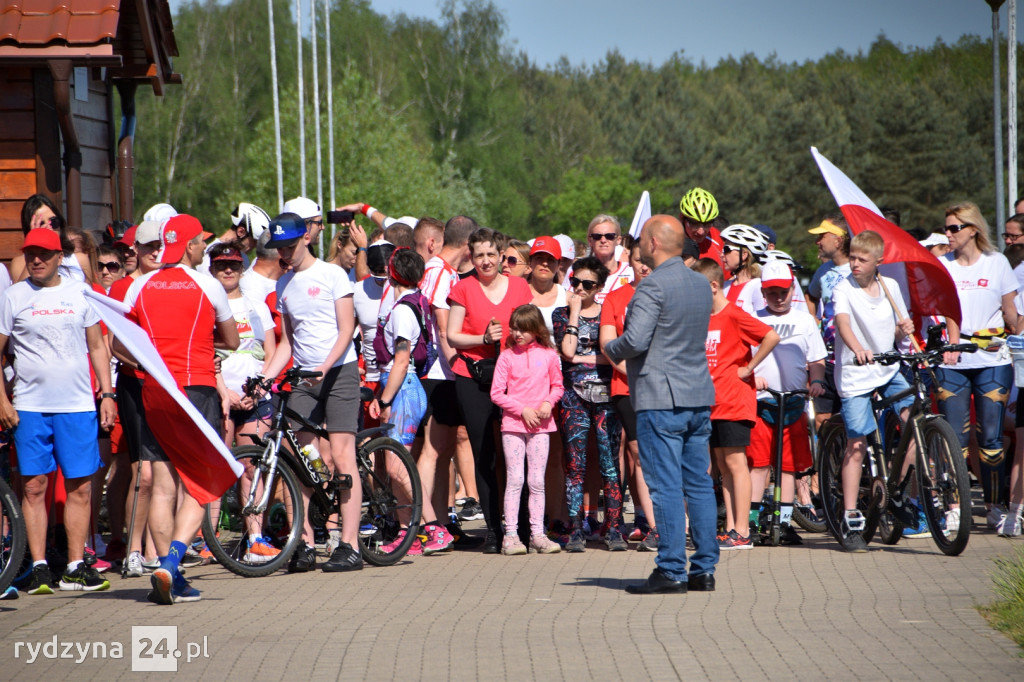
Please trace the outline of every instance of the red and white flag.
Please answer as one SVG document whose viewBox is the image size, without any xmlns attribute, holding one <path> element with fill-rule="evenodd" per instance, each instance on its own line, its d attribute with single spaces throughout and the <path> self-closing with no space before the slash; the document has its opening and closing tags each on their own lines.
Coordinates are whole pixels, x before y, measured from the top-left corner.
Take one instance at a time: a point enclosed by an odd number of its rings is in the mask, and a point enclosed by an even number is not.
<svg viewBox="0 0 1024 682">
<path fill-rule="evenodd" d="M 884 218 L 878 208 L 850 178 L 812 147 L 811 152 L 828 186 L 848 223 L 851 234 L 855 235 L 865 230 L 871 230 L 880 234 L 885 242 L 884 262 L 878 270 L 884 275 L 895 279 L 899 284 L 909 311 L 915 316 L 924 317 L 931 315 L 947 317 L 961 324 L 961 311 L 959 297 L 954 283 L 948 271 L 929 250 L 922 246 L 909 234 Z"/>
<path fill-rule="evenodd" d="M 243 467 L 232 455 L 220 436 L 192 404 L 179 387 L 145 331 L 123 316 L 131 310 L 124 303 L 87 289 L 86 294 L 102 321 L 140 364 L 148 375 L 143 385 L 143 398 L 147 424 L 180 476 L 190 495 L 203 505 L 219 499 L 243 473 Z"/>
</svg>

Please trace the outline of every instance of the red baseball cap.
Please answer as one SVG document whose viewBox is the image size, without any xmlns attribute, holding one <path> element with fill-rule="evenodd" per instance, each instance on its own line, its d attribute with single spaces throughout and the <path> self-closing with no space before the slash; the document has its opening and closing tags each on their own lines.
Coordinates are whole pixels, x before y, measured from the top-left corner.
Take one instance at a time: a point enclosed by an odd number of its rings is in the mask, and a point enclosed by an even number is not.
<svg viewBox="0 0 1024 682">
<path fill-rule="evenodd" d="M 134 249 L 135 237 L 138 225 L 133 225 L 126 230 L 121 238 L 114 243 L 116 244 L 120 244 L 132 249 Z"/>
<path fill-rule="evenodd" d="M 202 226 L 198 219 L 190 215 L 180 214 L 167 219 L 160 228 L 160 248 L 156 255 L 156 260 L 161 263 L 177 264 L 181 261 L 185 253 L 188 242 L 203 233 Z"/>
<path fill-rule="evenodd" d="M 779 260 L 770 260 L 762 266 L 761 281 L 761 288 L 768 288 L 776 287 L 788 289 L 793 284 L 794 278 L 792 272 L 787 264 Z"/>
<path fill-rule="evenodd" d="M 561 260 L 562 252 L 560 244 L 554 237 L 548 236 L 542 236 L 535 239 L 530 250 L 530 256 L 534 255 L 538 253 L 546 253 L 552 256 L 557 260 Z"/>
<path fill-rule="evenodd" d="M 211 258 L 211 262 L 226 261 L 244 262 L 242 254 L 238 249 L 231 247 L 225 248 L 216 255 Z"/>
<path fill-rule="evenodd" d="M 30 247 L 37 247 L 52 251 L 62 251 L 60 236 L 58 232 L 47 228 L 36 228 L 29 231 L 21 248 L 23 252 Z"/>
</svg>

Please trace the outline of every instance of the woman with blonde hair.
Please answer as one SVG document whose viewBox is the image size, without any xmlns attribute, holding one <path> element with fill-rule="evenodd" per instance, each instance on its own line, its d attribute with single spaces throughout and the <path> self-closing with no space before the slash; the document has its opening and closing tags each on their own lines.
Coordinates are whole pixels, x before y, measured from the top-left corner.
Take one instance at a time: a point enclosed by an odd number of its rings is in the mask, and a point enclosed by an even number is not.
<svg viewBox="0 0 1024 682">
<path fill-rule="evenodd" d="M 1006 258 L 993 248 L 988 236 L 989 228 L 976 204 L 962 201 L 945 210 L 945 234 L 949 240 L 950 252 L 938 259 L 948 270 L 957 289 L 962 315 L 961 324 L 947 318 L 949 343 L 972 342 L 979 346 L 979 352 L 969 354 L 947 353 L 937 375 L 939 386 L 939 409 L 958 434 L 965 457 L 968 449 L 970 412 L 972 397 L 975 413 L 984 501 L 989 510 L 988 526 L 999 530 L 1001 535 L 1020 535 L 1020 522 L 1016 514 L 1007 515 L 1005 493 L 1008 474 L 1003 450 L 1002 425 L 1013 374 L 1010 358 L 1000 340 L 1017 329 L 1018 317 L 1014 301 L 1017 291 L 1017 281 Z M 961 520 L 960 509 L 947 512 L 947 532 L 957 529 Z"/>
</svg>

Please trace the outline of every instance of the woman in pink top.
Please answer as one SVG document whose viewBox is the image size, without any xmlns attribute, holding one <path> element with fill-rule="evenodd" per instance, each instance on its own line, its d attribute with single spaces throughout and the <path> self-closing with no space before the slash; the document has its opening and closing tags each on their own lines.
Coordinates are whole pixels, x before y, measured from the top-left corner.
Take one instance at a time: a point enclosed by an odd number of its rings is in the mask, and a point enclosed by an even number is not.
<svg viewBox="0 0 1024 682">
<path fill-rule="evenodd" d="M 447 331 L 448 344 L 459 352 L 448 361 L 456 376 L 455 385 L 460 415 L 465 424 L 476 466 L 476 482 L 488 532 L 483 550 L 487 554 L 499 554 L 502 531 L 500 500 L 495 468 L 496 452 L 493 429 L 496 417 L 494 405 L 490 398 L 490 385 L 478 383 L 467 368 L 466 361 L 475 362 L 482 360 L 494 362 L 501 342 L 508 337 L 508 321 L 513 309 L 530 302 L 532 297 L 528 284 L 520 278 L 500 274 L 500 255 L 494 230 L 482 227 L 469 235 L 468 244 L 476 275 L 466 278 L 453 287 L 448 299 L 450 307 Z"/>
<path fill-rule="evenodd" d="M 502 544 L 502 553 L 506 555 L 526 554 L 527 550 L 518 537 L 518 524 L 520 497 L 524 481 L 524 467 L 528 462 L 529 476 L 529 514 L 531 530 L 530 546 L 539 553 L 557 553 L 562 548 L 546 536 L 543 525 L 545 492 L 545 472 L 549 449 L 549 433 L 557 430 L 551 411 L 564 392 L 559 356 L 554 348 L 542 314 L 536 306 L 528 304 L 514 309 L 509 322 L 509 337 L 496 365 L 490 394 L 493 402 L 503 410 L 501 429 L 506 465 L 506 489 L 504 499 L 505 534 Z"/>
</svg>

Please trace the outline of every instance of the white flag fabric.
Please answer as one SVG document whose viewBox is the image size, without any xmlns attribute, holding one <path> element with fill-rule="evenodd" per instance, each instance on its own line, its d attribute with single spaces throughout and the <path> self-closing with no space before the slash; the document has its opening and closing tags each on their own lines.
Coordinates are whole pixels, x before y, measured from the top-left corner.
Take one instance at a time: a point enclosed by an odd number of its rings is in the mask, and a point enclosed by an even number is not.
<svg viewBox="0 0 1024 682">
<path fill-rule="evenodd" d="M 645 190 L 642 194 L 631 224 L 629 231 L 629 235 L 635 239 L 639 237 L 644 223 L 652 216 L 649 192 Z"/>
</svg>

